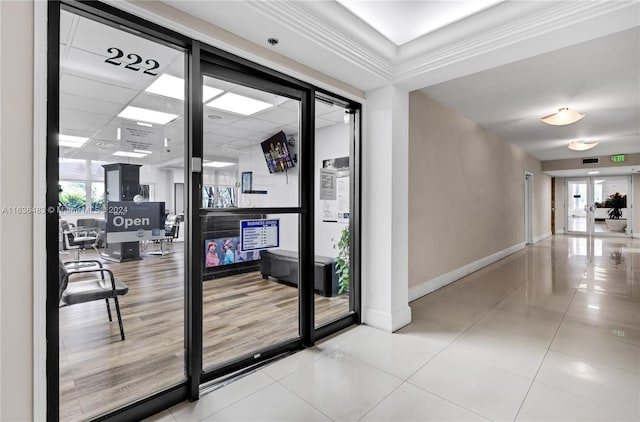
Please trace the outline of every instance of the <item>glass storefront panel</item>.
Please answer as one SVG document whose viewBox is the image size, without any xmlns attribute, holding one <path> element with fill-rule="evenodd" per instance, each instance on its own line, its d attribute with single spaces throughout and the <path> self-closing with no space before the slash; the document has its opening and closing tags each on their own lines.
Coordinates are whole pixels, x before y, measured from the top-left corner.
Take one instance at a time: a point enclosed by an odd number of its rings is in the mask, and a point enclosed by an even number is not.
<svg viewBox="0 0 640 422">
<path fill-rule="evenodd" d="M 203 158 L 201 212 L 207 214 L 201 217 L 202 243 L 205 258 L 203 264 L 203 366 L 205 370 L 218 367 L 231 360 L 253 355 L 259 357 L 261 351 L 299 337 L 298 263 L 299 259 L 299 218 L 297 212 L 271 214 L 260 210 L 299 207 L 299 155 L 300 101 L 205 74 L 203 78 Z M 261 231 L 269 234 L 265 239 L 252 235 Z M 241 227 L 243 221 L 255 228 Z M 269 225 L 259 229 L 260 223 Z M 235 214 L 234 209 L 244 211 Z"/>
<path fill-rule="evenodd" d="M 351 155 L 354 129 L 354 113 L 342 106 L 325 101 L 315 101 L 315 225 L 315 267 L 320 268 L 323 262 L 330 262 L 332 269 L 325 279 L 315 280 L 315 326 L 319 327 L 348 314 L 352 308 L 351 303 L 352 292 L 351 285 L 351 256 L 350 225 L 352 213 L 352 194 L 351 190 L 353 162 Z"/>
<path fill-rule="evenodd" d="M 261 351 L 299 336 L 299 323 L 298 288 L 299 282 L 298 219 L 296 214 L 236 214 L 215 212 L 202 217 L 201 225 L 203 232 L 202 245 L 204 252 L 203 275 L 203 366 L 205 370 L 222 365 L 231 360 L 252 355 L 258 358 Z M 273 235 L 269 242 L 272 247 L 263 250 L 258 239 L 252 239 L 244 232 L 245 245 L 241 228 L 242 221 L 268 224 L 267 228 Z"/>
<path fill-rule="evenodd" d="M 183 225 L 185 215 L 176 215 L 173 205 L 174 183 L 184 183 L 184 79 L 185 52 L 62 10 L 60 31 L 59 212 L 60 261 L 67 264 L 60 271 L 69 275 L 61 287 L 59 317 L 59 351 L 60 419 L 67 421 L 92 419 L 180 383 L 185 379 L 184 344 L 184 233 L 175 230 Z M 82 289 L 91 289 L 92 295 L 81 294 Z M 82 263 L 67 263 L 78 258 Z M 111 273 L 118 282 L 111 283 Z"/>
</svg>

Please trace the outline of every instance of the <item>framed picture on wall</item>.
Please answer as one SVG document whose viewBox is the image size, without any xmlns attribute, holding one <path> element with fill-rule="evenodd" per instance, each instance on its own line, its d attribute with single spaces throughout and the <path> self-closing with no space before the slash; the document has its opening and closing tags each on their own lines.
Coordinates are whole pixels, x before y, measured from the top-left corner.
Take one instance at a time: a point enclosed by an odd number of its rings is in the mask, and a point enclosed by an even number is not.
<svg viewBox="0 0 640 422">
<path fill-rule="evenodd" d="M 246 193 L 252 191 L 252 172 L 242 172 L 241 183 L 241 191 L 242 193 Z"/>
</svg>

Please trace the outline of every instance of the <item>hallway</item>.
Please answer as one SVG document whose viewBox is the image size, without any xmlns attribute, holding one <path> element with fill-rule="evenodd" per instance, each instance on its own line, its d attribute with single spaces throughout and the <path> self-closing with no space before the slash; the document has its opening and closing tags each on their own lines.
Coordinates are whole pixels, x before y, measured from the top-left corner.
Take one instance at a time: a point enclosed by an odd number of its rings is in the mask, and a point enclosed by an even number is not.
<svg viewBox="0 0 640 422">
<path fill-rule="evenodd" d="M 342 420 L 386 421 L 448 420 L 547 421 L 577 420 L 638 421 L 640 414 L 640 239 L 594 238 L 558 235 L 531 246 L 412 303 L 413 323 L 393 334 L 365 326 L 354 327 L 303 351 L 267 366 L 233 383 L 203 396 L 197 403 L 182 403 L 151 419 L 164 421 L 229 420 Z"/>
</svg>

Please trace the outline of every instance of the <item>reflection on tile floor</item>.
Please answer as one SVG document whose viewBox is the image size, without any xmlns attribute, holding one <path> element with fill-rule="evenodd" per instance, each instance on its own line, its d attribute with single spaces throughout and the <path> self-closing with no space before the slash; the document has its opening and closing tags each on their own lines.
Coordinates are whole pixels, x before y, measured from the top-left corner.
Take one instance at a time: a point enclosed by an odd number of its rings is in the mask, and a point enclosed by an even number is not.
<svg viewBox="0 0 640 422">
<path fill-rule="evenodd" d="M 351 328 L 311 348 L 274 363 L 232 384 L 204 396 L 197 403 L 183 403 L 155 416 L 152 420 L 177 421 L 211 420 L 282 421 L 330 420 L 397 421 L 451 420 L 455 421 L 488 420 L 556 421 L 571 420 L 640 421 L 640 240 L 556 236 L 529 247 L 436 292 L 412 303 L 413 323 L 393 334 L 365 326 Z"/>
</svg>

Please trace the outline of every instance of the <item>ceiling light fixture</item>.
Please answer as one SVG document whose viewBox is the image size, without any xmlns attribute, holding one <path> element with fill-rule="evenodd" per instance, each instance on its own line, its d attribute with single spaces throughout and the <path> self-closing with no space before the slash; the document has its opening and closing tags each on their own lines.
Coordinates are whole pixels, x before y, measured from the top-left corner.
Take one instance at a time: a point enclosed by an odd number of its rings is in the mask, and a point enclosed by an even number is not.
<svg viewBox="0 0 640 422">
<path fill-rule="evenodd" d="M 147 155 L 148 154 L 133 152 L 119 151 L 115 151 L 112 155 L 132 158 L 137 158 L 146 157 Z"/>
<path fill-rule="evenodd" d="M 593 148 L 599 144 L 599 142 L 587 143 L 585 143 L 581 141 L 573 141 L 568 145 L 568 149 L 575 151 L 585 151 Z"/>
<path fill-rule="evenodd" d="M 211 162 L 206 162 L 202 164 L 203 166 L 207 167 L 211 167 L 220 168 L 234 165 L 236 163 L 223 162 L 217 161 L 213 161 Z"/>
<path fill-rule="evenodd" d="M 590 171 L 589 170 L 588 175 L 597 175 L 601 173 L 598 171 Z"/>
<path fill-rule="evenodd" d="M 150 154 L 153 152 L 149 150 L 135 149 L 134 148 L 134 152 L 139 153 L 146 154 Z"/>
<path fill-rule="evenodd" d="M 183 101 L 185 94 L 184 79 L 167 74 L 163 74 L 155 80 L 150 86 L 145 89 L 145 91 L 154 94 L 168 97 Z M 223 92 L 223 90 L 207 86 L 203 86 L 203 102 L 204 102 L 218 95 Z"/>
<path fill-rule="evenodd" d="M 272 104 L 268 103 L 244 96 L 233 93 L 227 93 L 206 104 L 207 106 L 226 111 L 247 116 L 251 115 L 272 107 Z"/>
<path fill-rule="evenodd" d="M 136 125 L 148 127 L 152 127 L 154 126 L 150 123 L 141 122 L 135 122 L 138 124 Z"/>
<path fill-rule="evenodd" d="M 58 139 L 59 137 L 59 146 L 69 147 L 74 148 L 79 148 L 83 146 L 89 139 L 88 137 L 83 137 L 59 134 Z"/>
<path fill-rule="evenodd" d="M 118 114 L 118 117 L 133 120 L 164 125 L 179 117 L 178 115 L 167 113 L 131 106 L 127 106 L 123 111 Z"/>
<path fill-rule="evenodd" d="M 564 125 L 568 125 L 574 123 L 583 118 L 586 115 L 575 111 L 568 108 L 559 108 L 558 112 L 545 116 L 540 119 L 547 124 L 558 126 Z"/>
</svg>

